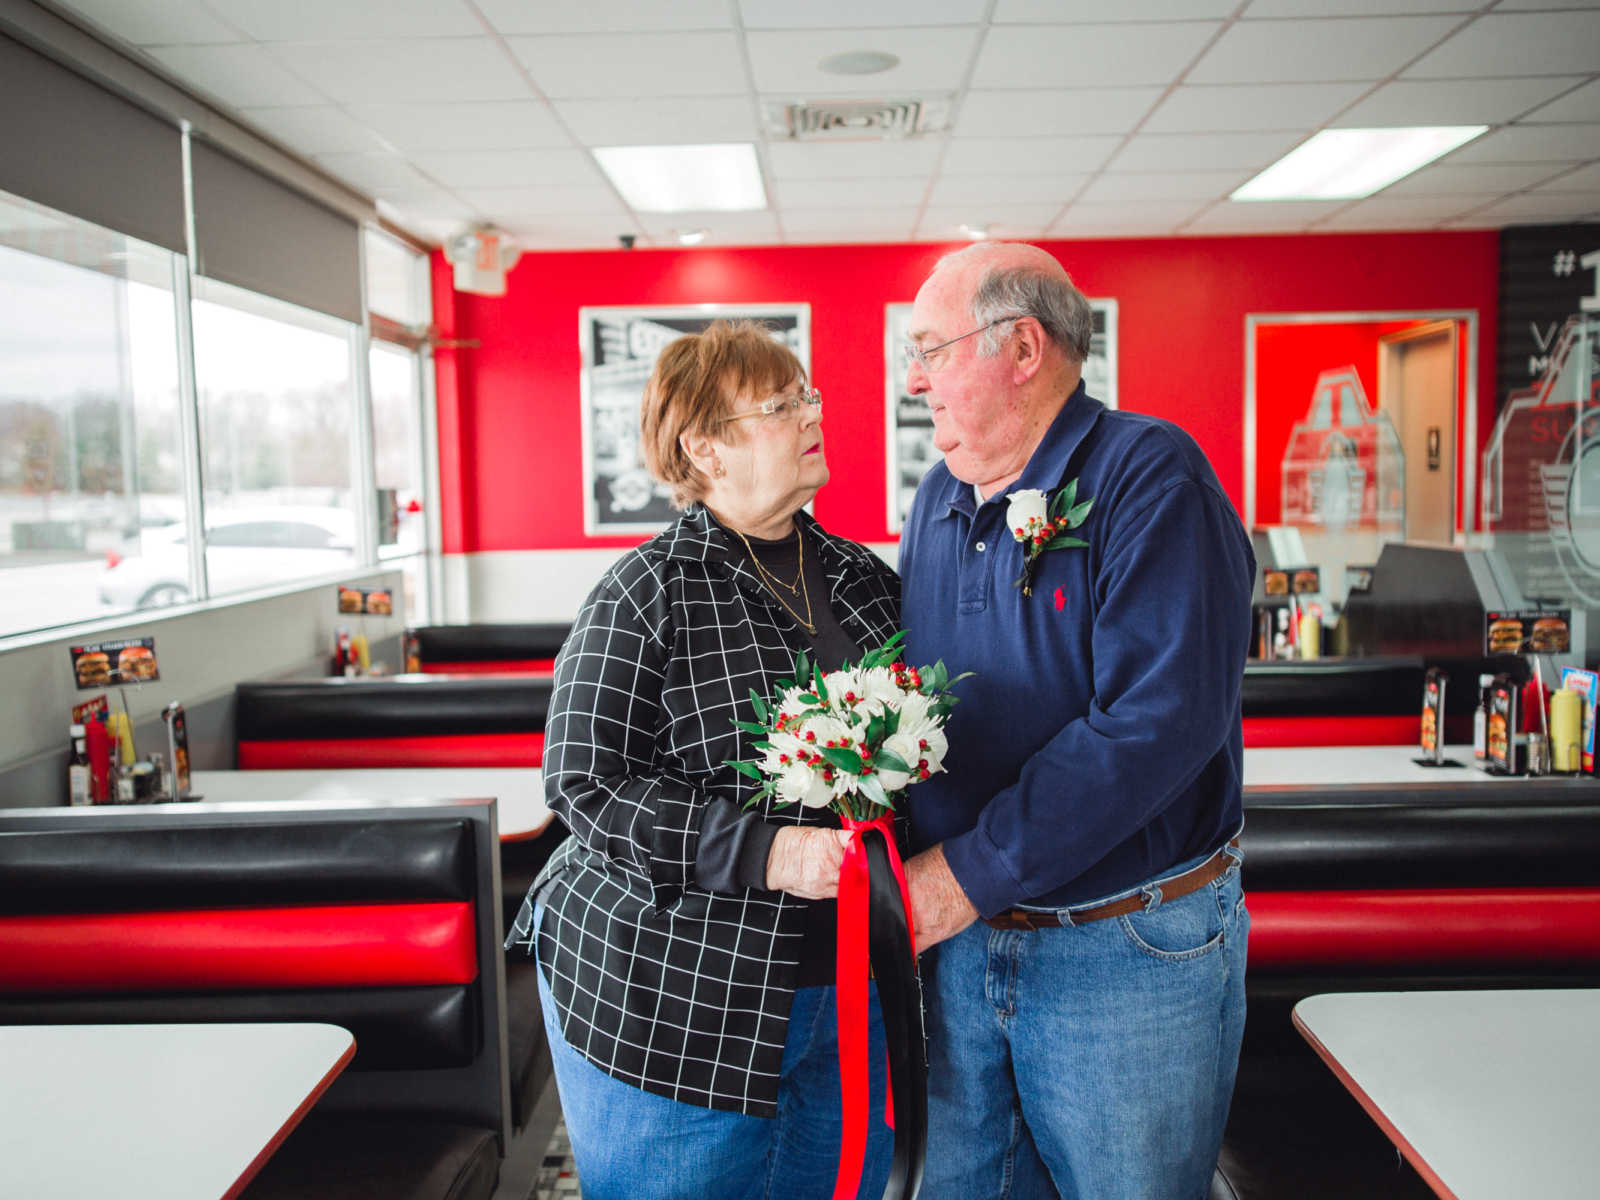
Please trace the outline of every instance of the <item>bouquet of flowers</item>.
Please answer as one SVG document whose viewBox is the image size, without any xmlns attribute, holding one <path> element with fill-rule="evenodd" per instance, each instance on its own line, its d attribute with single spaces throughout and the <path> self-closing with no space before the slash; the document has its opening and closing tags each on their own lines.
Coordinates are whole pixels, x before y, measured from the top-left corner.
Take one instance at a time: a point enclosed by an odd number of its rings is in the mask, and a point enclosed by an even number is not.
<svg viewBox="0 0 1600 1200">
<path fill-rule="evenodd" d="M 747 808 L 776 794 L 778 803 L 830 808 L 852 820 L 872 820 L 891 808 L 906 788 L 940 771 L 948 747 L 942 727 L 958 699 L 949 689 L 965 675 L 950 678 L 942 661 L 923 668 L 909 666 L 899 658 L 904 632 L 856 664 L 826 674 L 801 651 L 793 680 L 780 680 L 772 703 L 750 690 L 757 722 L 734 721 L 735 727 L 758 738 L 751 747 L 760 753 L 758 760 L 727 763 L 760 785 L 747 802 Z"/>
<path fill-rule="evenodd" d="M 837 1006 L 843 1104 L 842 1142 L 834 1198 L 856 1197 L 864 1155 L 868 1117 L 867 986 L 869 970 L 877 982 L 889 1059 L 890 1123 L 895 1129 L 894 1161 L 884 1200 L 914 1198 L 920 1185 L 927 1130 L 926 1069 L 921 1003 L 904 870 L 894 841 L 893 810 L 906 789 L 942 770 L 947 748 L 944 725 L 957 699 L 949 689 L 967 675 L 949 677 L 943 662 L 917 669 L 901 659 L 903 632 L 856 664 L 829 673 L 800 653 L 793 679 L 780 680 L 771 701 L 751 689 L 756 722 L 734 721 L 736 728 L 753 736 L 757 759 L 726 764 L 758 783 L 749 805 L 774 797 L 777 803 L 834 809 L 851 835 L 841 867 L 838 893 Z"/>
</svg>

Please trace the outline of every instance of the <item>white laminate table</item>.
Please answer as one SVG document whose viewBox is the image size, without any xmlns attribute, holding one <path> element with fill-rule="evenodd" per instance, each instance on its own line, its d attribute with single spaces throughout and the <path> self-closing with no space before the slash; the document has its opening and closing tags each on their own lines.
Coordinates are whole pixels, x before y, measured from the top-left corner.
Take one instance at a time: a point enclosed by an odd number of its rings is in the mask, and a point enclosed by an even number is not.
<svg viewBox="0 0 1600 1200">
<path fill-rule="evenodd" d="M 542 772 L 539 768 L 388 768 L 384 769 L 317 769 L 225 771 L 196 771 L 192 776 L 192 790 L 208 801 L 373 800 L 406 798 L 451 799 L 494 798 L 497 802 L 500 840 L 515 840 L 537 834 L 549 825 L 553 815 L 545 805 Z"/>
<path fill-rule="evenodd" d="M 1294 1024 L 1439 1196 L 1456 1200 L 1506 1200 L 1515 1196 L 1554 1200 L 1594 1200 L 1600 1188 L 1600 990 L 1572 989 L 1323 994 L 1309 997 L 1294 1006 Z"/>
<path fill-rule="evenodd" d="M 338 1026 L 310 1023 L 0 1026 L 0 1195 L 31 1200 L 66 1200 L 110 1195 L 125 1200 L 217 1200 L 236 1196 L 349 1061 L 355 1049 L 352 1034 Z"/>
<path fill-rule="evenodd" d="M 1406 785 L 1446 783 L 1459 786 L 1502 785 L 1524 777 L 1495 776 L 1472 766 L 1473 756 L 1471 745 L 1446 745 L 1445 758 L 1462 764 L 1458 766 L 1422 766 L 1415 761 L 1422 753 L 1418 745 L 1406 746 L 1356 746 L 1248 748 L 1244 752 L 1243 782 L 1246 787 L 1366 784 Z"/>
</svg>

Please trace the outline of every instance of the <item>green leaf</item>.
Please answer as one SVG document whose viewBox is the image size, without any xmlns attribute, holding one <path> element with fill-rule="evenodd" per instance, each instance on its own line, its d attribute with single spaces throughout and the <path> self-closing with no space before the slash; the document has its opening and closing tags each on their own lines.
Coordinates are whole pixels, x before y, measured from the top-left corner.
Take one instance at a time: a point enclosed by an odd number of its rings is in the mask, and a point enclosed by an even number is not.
<svg viewBox="0 0 1600 1200">
<path fill-rule="evenodd" d="M 767 703 L 755 689 L 751 687 L 750 694 L 753 707 L 758 720 L 765 723 L 769 721 L 769 709 Z"/>
<path fill-rule="evenodd" d="M 905 641 L 907 633 L 903 630 L 898 632 L 882 646 L 878 652 L 884 662 L 893 662 L 898 651 Z"/>
<path fill-rule="evenodd" d="M 1061 548 L 1078 548 L 1087 547 L 1089 543 L 1081 539 L 1064 535 L 1058 535 L 1050 540 L 1042 549 L 1049 550 Z"/>
<path fill-rule="evenodd" d="M 863 765 L 861 758 L 855 751 L 842 747 L 823 747 L 818 751 L 826 761 L 839 769 L 854 775 L 860 775 Z"/>
<path fill-rule="evenodd" d="M 825 704 L 829 703 L 829 698 L 824 679 L 824 673 L 819 664 L 813 664 L 813 683 L 814 689 L 820 700 Z"/>
<path fill-rule="evenodd" d="M 762 735 L 772 732 L 767 725 L 736 720 L 731 723 L 740 731 L 755 735 Z"/>
<path fill-rule="evenodd" d="M 758 767 L 752 763 L 744 761 L 724 760 L 722 765 L 731 767 L 741 774 L 759 782 L 765 782 L 765 777 Z"/>
<path fill-rule="evenodd" d="M 884 738 L 890 737 L 897 733 L 900 721 L 900 712 L 898 708 L 889 708 L 884 715 Z"/>
<path fill-rule="evenodd" d="M 883 788 L 880 780 L 873 776 L 866 776 L 861 779 L 859 785 L 861 794 L 875 803 L 886 808 L 892 807 L 889 799 Z"/>
<path fill-rule="evenodd" d="M 1078 482 L 1076 476 L 1059 490 L 1053 499 L 1049 509 L 1051 516 L 1057 516 L 1065 512 L 1072 507 L 1075 501 Z"/>
<path fill-rule="evenodd" d="M 751 748 L 754 750 L 764 752 L 771 748 L 771 743 L 765 740 L 753 742 Z"/>
<path fill-rule="evenodd" d="M 915 769 L 891 751 L 884 749 L 879 749 L 874 755 L 874 763 L 878 768 L 896 771 L 909 774 L 915 774 Z"/>
<path fill-rule="evenodd" d="M 873 716 L 867 720 L 864 737 L 869 747 L 877 747 L 885 736 L 885 718 L 882 714 Z"/>
<path fill-rule="evenodd" d="M 795 671 L 796 679 L 802 687 L 811 673 L 811 664 L 806 652 L 802 650 L 797 655 Z"/>
<path fill-rule="evenodd" d="M 1088 515 L 1092 508 L 1094 500 L 1090 498 L 1070 508 L 1066 513 L 1069 528 L 1076 528 L 1081 525 Z"/>
</svg>

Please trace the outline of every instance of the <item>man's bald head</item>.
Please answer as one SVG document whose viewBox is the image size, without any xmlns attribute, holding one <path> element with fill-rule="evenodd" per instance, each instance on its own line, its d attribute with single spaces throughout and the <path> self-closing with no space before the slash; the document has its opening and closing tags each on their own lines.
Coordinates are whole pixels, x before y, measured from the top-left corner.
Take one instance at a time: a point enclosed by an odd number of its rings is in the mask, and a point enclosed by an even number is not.
<svg viewBox="0 0 1600 1200">
<path fill-rule="evenodd" d="M 1018 242 L 980 242 L 940 258 L 930 277 L 968 298 L 975 325 L 986 325 L 1007 316 L 1023 314 L 1035 317 L 1050 338 L 1072 361 L 1081 366 L 1089 354 L 1094 319 L 1089 304 L 1057 259 L 1040 247 Z M 985 355 L 997 351 L 1000 339 L 986 334 L 980 344 Z"/>
</svg>

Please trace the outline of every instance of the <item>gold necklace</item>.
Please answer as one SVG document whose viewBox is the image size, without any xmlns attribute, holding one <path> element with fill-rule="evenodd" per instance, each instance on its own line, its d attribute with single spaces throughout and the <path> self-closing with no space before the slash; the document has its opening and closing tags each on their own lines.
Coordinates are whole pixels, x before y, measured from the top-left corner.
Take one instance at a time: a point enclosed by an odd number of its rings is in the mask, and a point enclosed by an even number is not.
<svg viewBox="0 0 1600 1200">
<path fill-rule="evenodd" d="M 747 537 L 741 531 L 734 529 L 745 546 L 749 557 L 756 568 L 758 576 L 781 606 L 805 629 L 809 636 L 815 637 L 818 629 L 813 621 L 813 610 L 804 574 L 803 552 L 804 537 L 800 530 L 796 529 L 799 569 L 796 580 L 804 598 L 805 614 L 802 618 L 773 585 L 788 587 L 792 594 L 796 588 L 785 583 L 767 570 L 756 555 Z"/>
</svg>

